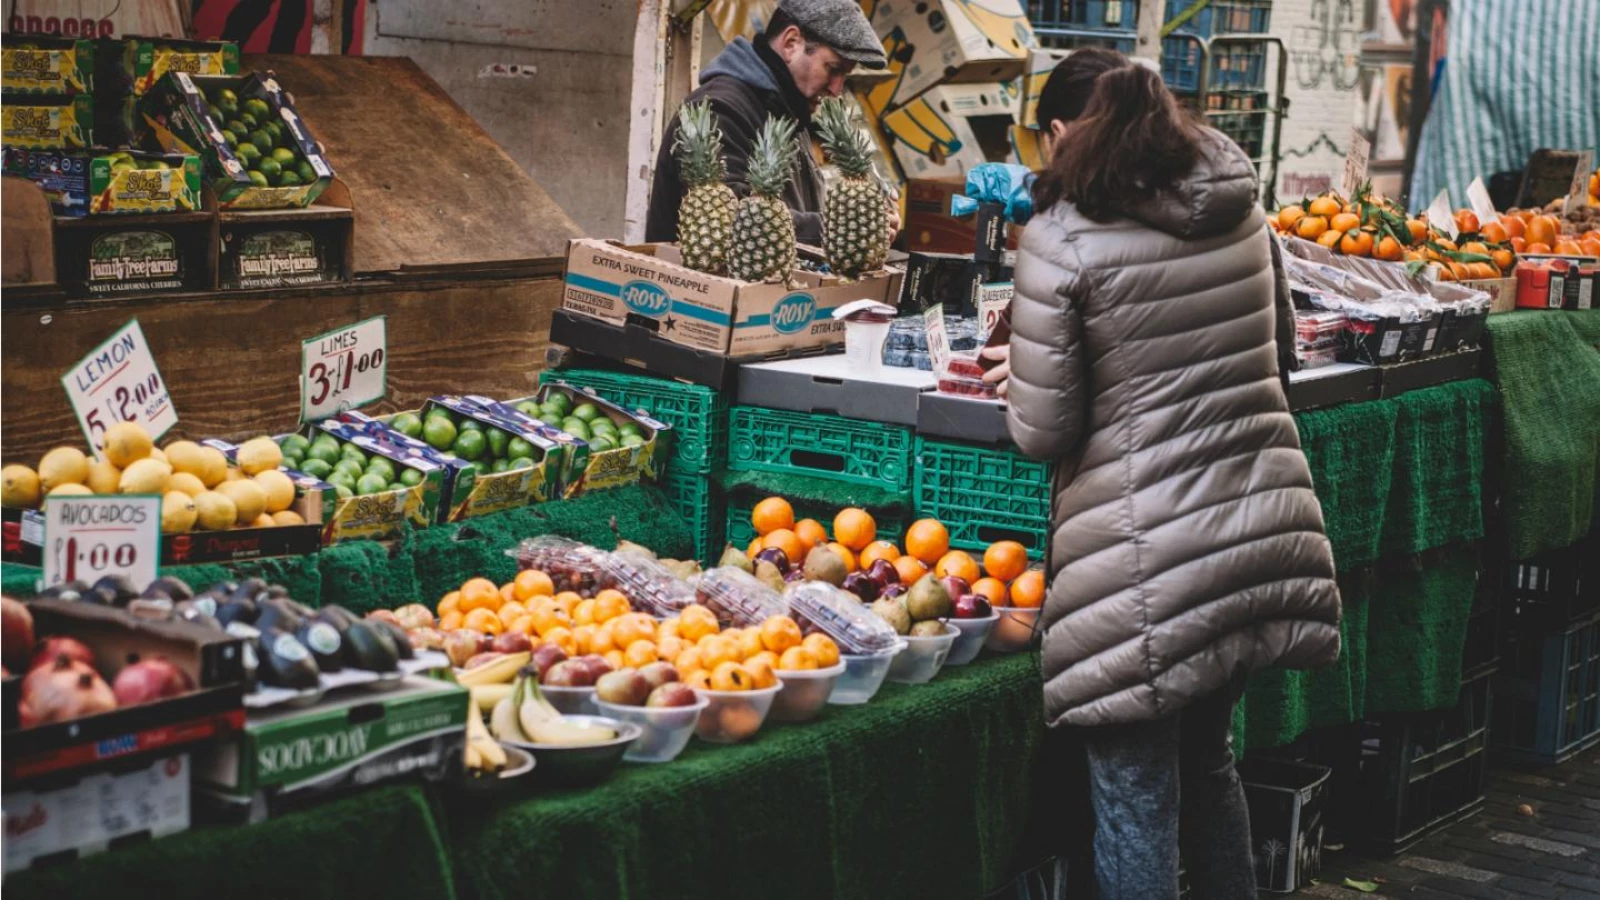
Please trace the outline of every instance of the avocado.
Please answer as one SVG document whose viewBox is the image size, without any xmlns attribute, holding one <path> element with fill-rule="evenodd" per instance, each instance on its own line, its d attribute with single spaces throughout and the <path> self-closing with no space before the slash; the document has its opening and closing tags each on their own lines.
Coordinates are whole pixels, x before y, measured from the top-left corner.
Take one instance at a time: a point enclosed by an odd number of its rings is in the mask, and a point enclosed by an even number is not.
<svg viewBox="0 0 1600 900">
<path fill-rule="evenodd" d="M 124 607 L 132 600 L 139 596 L 139 591 L 127 576 L 120 574 L 111 574 L 103 577 L 93 584 L 92 591 L 108 592 L 112 595 L 111 605 Z"/>
<path fill-rule="evenodd" d="M 245 689 L 247 693 L 257 690 L 260 674 L 260 655 L 258 651 L 258 640 L 261 632 L 251 626 L 238 621 L 225 627 L 224 631 L 228 636 L 241 639 L 240 647 L 245 679 Z"/>
<path fill-rule="evenodd" d="M 208 612 L 206 607 L 195 601 L 179 601 L 174 608 L 174 616 L 180 620 L 187 621 L 213 628 L 219 631 L 223 629 L 222 624 L 211 614 L 216 610 L 213 605 Z"/>
<path fill-rule="evenodd" d="M 341 633 L 351 624 L 360 620 L 346 609 L 338 605 L 328 605 L 317 611 L 318 618 L 328 621 L 338 627 Z"/>
<path fill-rule="evenodd" d="M 370 626 L 374 626 L 379 630 L 380 634 L 388 637 L 396 649 L 398 660 L 409 660 L 414 658 L 414 652 L 409 636 L 405 630 L 395 623 L 383 620 L 368 619 L 364 621 Z"/>
<path fill-rule="evenodd" d="M 256 604 L 250 599 L 229 599 L 218 605 L 215 616 L 225 627 L 235 622 L 246 624 L 253 624 L 258 618 L 260 611 Z"/>
<path fill-rule="evenodd" d="M 275 628 L 291 633 L 297 632 L 305 620 L 292 609 L 287 602 L 281 599 L 267 599 L 259 605 L 259 614 L 254 624 L 260 629 Z"/>
<path fill-rule="evenodd" d="M 261 678 L 265 684 L 296 690 L 307 690 L 316 688 L 320 682 L 319 670 L 309 650 L 291 634 L 276 628 L 262 629 L 257 645 Z"/>
<path fill-rule="evenodd" d="M 230 599 L 246 598 L 257 604 L 268 598 L 267 590 L 268 586 L 266 582 L 259 578 L 249 578 L 237 584 L 229 594 Z"/>
<path fill-rule="evenodd" d="M 336 672 L 342 668 L 343 642 L 337 629 L 325 622 L 312 619 L 303 620 L 296 633 L 296 637 L 312 654 L 318 668 L 323 672 Z"/>
<path fill-rule="evenodd" d="M 195 594 L 191 587 L 184 580 L 171 576 L 161 576 L 145 588 L 144 596 L 156 596 L 151 593 L 157 591 L 176 601 L 192 600 Z"/>
<path fill-rule="evenodd" d="M 355 621 L 350 624 L 344 633 L 345 661 L 353 667 L 376 672 L 389 672 L 398 669 L 398 651 L 389 636 L 363 621 Z"/>
</svg>

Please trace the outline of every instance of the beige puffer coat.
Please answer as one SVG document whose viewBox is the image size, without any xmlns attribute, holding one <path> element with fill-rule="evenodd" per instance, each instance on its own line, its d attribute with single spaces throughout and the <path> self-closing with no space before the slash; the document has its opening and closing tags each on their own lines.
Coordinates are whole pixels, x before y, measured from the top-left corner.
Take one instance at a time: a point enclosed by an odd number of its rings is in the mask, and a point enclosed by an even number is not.
<svg viewBox="0 0 1600 900">
<path fill-rule="evenodd" d="M 1012 319 L 1009 431 L 1023 454 L 1058 461 L 1048 562 L 1050 585 L 1042 616 L 1045 711 L 1050 724 L 1100 725 L 1162 718 L 1225 684 L 1235 673 L 1275 665 L 1306 669 L 1332 663 L 1340 651 L 1340 607 L 1330 543 L 1278 375 L 1274 268 L 1262 214 L 1255 202 L 1256 173 L 1236 145 L 1207 130 L 1202 161 L 1181 185 L 1108 224 L 1094 223 L 1064 202 L 1042 212 L 1028 224 L 1017 263 Z"/>
</svg>

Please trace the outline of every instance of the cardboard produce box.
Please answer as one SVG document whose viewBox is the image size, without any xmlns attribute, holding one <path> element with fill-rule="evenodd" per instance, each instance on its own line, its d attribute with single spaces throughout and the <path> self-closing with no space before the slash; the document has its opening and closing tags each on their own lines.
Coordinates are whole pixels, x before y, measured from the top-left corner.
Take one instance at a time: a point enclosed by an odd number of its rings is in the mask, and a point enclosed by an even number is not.
<svg viewBox="0 0 1600 900">
<path fill-rule="evenodd" d="M 163 838 L 186 831 L 190 826 L 191 761 L 185 752 L 120 770 L 90 774 L 46 789 L 7 791 L 0 802 L 4 809 L 6 839 L 4 868 L 7 873 L 27 869 L 37 862 L 57 863 L 106 851 L 122 841 Z"/>
<path fill-rule="evenodd" d="M 979 84 L 943 84 L 884 114 L 879 123 L 894 147 L 896 158 L 909 179 L 963 176 L 968 169 L 985 162 L 1013 162 L 1010 131 L 1016 124 L 1020 98 L 1015 82 Z"/>
<path fill-rule="evenodd" d="M 353 213 L 350 209 L 329 207 L 315 204 L 300 212 L 268 211 L 229 211 L 220 215 L 218 277 L 221 288 L 250 289 L 297 287 L 352 281 L 353 275 Z"/>
<path fill-rule="evenodd" d="M 0 88 L 9 93 L 64 95 L 93 92 L 96 63 L 96 40 L 87 38 L 62 37 L 40 34 L 6 34 L 0 47 Z"/>
<path fill-rule="evenodd" d="M 457 474 L 468 463 L 458 460 L 444 460 L 431 448 L 383 425 L 370 417 L 354 412 L 346 412 L 335 418 L 307 424 L 299 433 L 313 441 L 321 434 L 330 434 L 340 444 L 353 444 L 365 454 L 381 456 L 394 464 L 397 470 L 412 469 L 420 473 L 421 481 L 407 488 L 366 495 L 338 496 L 337 490 L 324 510 L 320 542 L 328 544 L 357 539 L 382 540 L 400 536 L 408 523 L 414 527 L 425 527 L 439 521 Z M 273 438 L 281 444 L 284 435 Z"/>
<path fill-rule="evenodd" d="M 172 215 L 169 220 L 134 220 L 135 225 L 114 216 L 90 216 L 57 223 L 55 249 L 57 279 L 68 296 L 102 298 L 210 290 L 215 288 L 214 218 L 192 215 Z"/>
<path fill-rule="evenodd" d="M 47 150 L 88 148 L 95 143 L 94 126 L 95 103 L 88 93 L 69 96 L 13 95 L 7 94 L 0 105 L 0 144 L 6 147 Z"/>
<path fill-rule="evenodd" d="M 570 456 L 572 464 L 562 487 L 562 496 L 573 497 L 592 491 L 618 487 L 659 478 L 670 455 L 671 425 L 655 419 L 641 411 L 630 411 L 601 397 L 591 389 L 574 386 L 558 379 L 544 383 L 534 397 L 512 400 L 496 406 L 516 412 L 517 407 L 530 403 L 543 405 L 553 394 L 565 394 L 574 409 L 585 403 L 594 405 L 599 413 L 617 425 L 632 421 L 639 427 L 644 442 L 631 446 L 624 445 L 610 449 L 597 450 L 580 440 L 581 451 Z M 542 423 L 553 428 L 560 423 Z"/>
<path fill-rule="evenodd" d="M 1071 54 L 1070 50 L 1035 48 L 1030 51 L 1025 72 L 1021 78 L 1021 103 L 1018 124 L 1025 129 L 1038 129 L 1037 107 L 1045 85 L 1054 69 Z"/>
<path fill-rule="evenodd" d="M 892 93 L 891 105 L 900 105 L 940 83 L 1008 81 L 1024 74 L 1030 52 L 1037 44 L 1022 0 L 985 0 L 981 3 L 964 0 L 878 0 L 868 4 L 871 21 L 890 59 L 904 65 Z"/>
<path fill-rule="evenodd" d="M 202 210 L 203 204 L 199 158 L 192 155 L 119 151 L 80 151 L 8 149 L 4 151 L 4 174 L 33 180 L 44 191 L 54 213 L 63 216 L 138 214 Z"/>
<path fill-rule="evenodd" d="M 130 93 L 137 97 L 149 92 L 169 72 L 183 72 L 193 76 L 235 76 L 241 72 L 240 52 L 237 44 L 229 41 L 186 40 L 162 37 L 126 36 L 119 43 L 118 52 L 106 54 L 102 71 L 110 76 L 102 79 L 101 86 L 104 90 Z"/>
<path fill-rule="evenodd" d="M 908 183 L 905 226 L 908 250 L 915 252 L 955 253 L 972 255 L 980 248 L 979 235 L 980 225 L 985 227 L 985 233 L 1002 240 L 985 242 L 990 251 L 1015 250 L 1022 227 L 1003 221 L 1003 208 L 1000 208 L 1000 220 L 981 207 L 978 214 L 958 218 L 950 214 L 951 199 L 965 192 L 965 178 L 946 177 L 931 179 L 914 179 Z"/>
</svg>

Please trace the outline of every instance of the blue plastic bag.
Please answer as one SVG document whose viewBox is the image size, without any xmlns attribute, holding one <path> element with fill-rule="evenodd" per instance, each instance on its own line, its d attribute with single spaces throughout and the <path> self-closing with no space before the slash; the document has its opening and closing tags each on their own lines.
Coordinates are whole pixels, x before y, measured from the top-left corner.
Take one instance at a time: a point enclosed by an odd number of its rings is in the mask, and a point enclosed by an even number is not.
<svg viewBox="0 0 1600 900">
<path fill-rule="evenodd" d="M 951 200 L 951 215 L 957 218 L 975 214 L 979 203 L 984 202 L 1000 203 L 1004 205 L 1006 219 L 1019 224 L 1025 224 L 1033 213 L 1031 190 L 1035 176 L 1027 167 L 1013 164 L 985 163 L 971 168 L 966 175 L 965 195 L 954 195 Z"/>
</svg>

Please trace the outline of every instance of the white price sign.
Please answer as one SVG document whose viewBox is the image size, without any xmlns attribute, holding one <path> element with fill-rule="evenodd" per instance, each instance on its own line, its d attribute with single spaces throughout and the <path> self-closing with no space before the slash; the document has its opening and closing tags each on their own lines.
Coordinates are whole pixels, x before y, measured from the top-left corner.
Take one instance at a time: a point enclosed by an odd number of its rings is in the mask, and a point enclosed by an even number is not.
<svg viewBox="0 0 1600 900">
<path fill-rule="evenodd" d="M 1455 240 L 1459 233 L 1451 207 L 1447 188 L 1442 190 L 1436 196 L 1426 211 L 1429 225 L 1447 234 L 1451 240 Z"/>
<path fill-rule="evenodd" d="M 132 319 L 109 339 L 77 363 L 61 380 L 90 445 L 99 453 L 105 431 L 114 424 L 126 421 L 138 423 L 156 440 L 179 421 L 166 387 L 156 366 L 137 319 Z"/>
<path fill-rule="evenodd" d="M 923 314 L 928 350 L 936 375 L 943 375 L 947 370 L 950 353 L 942 304 L 934 301 Z"/>
<path fill-rule="evenodd" d="M 1342 180 L 1342 193 L 1347 200 L 1354 196 L 1360 184 L 1366 180 L 1369 162 L 1370 142 L 1361 132 L 1359 128 L 1352 127 L 1350 146 L 1344 165 Z"/>
<path fill-rule="evenodd" d="M 386 392 L 386 317 L 379 316 L 307 340 L 302 343 L 302 370 L 301 381 L 302 403 L 301 421 L 306 422 L 322 419 L 382 398 Z"/>
<path fill-rule="evenodd" d="M 1592 150 L 1584 150 L 1579 153 L 1573 176 L 1565 202 L 1564 212 L 1570 214 L 1587 204 L 1587 187 L 1589 174 L 1594 171 L 1594 155 Z"/>
<path fill-rule="evenodd" d="M 160 555 L 161 496 L 153 495 L 47 496 L 44 508 L 43 583 L 45 588 L 76 580 L 91 583 L 106 575 L 125 574 L 136 585 L 145 585 L 157 578 Z"/>
<path fill-rule="evenodd" d="M 1481 225 L 1499 221 L 1500 217 L 1490 197 L 1481 177 L 1477 177 L 1467 188 L 1467 194 L 1470 207 Z"/>
<path fill-rule="evenodd" d="M 980 331 L 981 335 L 986 337 L 994 332 L 995 327 L 999 324 L 1001 317 L 1008 308 L 1014 295 L 1014 286 L 1011 282 L 997 283 L 984 284 L 980 289 L 979 305 Z"/>
</svg>

